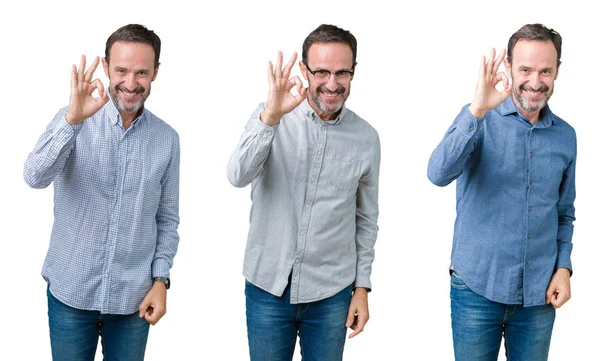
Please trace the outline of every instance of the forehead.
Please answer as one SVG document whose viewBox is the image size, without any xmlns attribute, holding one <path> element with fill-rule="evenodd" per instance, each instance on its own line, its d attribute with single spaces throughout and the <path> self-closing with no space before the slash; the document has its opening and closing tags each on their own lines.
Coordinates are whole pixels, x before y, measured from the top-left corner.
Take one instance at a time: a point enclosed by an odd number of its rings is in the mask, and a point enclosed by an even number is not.
<svg viewBox="0 0 600 361">
<path fill-rule="evenodd" d="M 115 66 L 120 65 L 136 66 L 140 67 L 153 68 L 154 60 L 154 51 L 151 45 L 143 43 L 117 41 L 112 46 L 110 50 L 110 65 Z"/>
<path fill-rule="evenodd" d="M 545 41 L 527 40 L 521 39 L 514 45 L 512 57 L 513 66 L 526 65 L 531 67 L 540 66 L 548 66 L 555 67 L 557 63 L 557 52 L 551 40 Z"/>
<path fill-rule="evenodd" d="M 308 51 L 308 64 L 311 68 L 316 67 L 327 69 L 347 69 L 352 68 L 353 57 L 351 47 L 344 43 L 313 43 Z"/>
</svg>

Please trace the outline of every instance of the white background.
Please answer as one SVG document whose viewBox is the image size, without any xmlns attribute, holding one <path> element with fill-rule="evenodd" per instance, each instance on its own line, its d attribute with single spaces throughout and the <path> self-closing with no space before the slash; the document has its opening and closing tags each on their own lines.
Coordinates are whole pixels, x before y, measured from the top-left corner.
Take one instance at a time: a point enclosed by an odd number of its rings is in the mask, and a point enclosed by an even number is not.
<svg viewBox="0 0 600 361">
<path fill-rule="evenodd" d="M 331 23 L 350 30 L 358 39 L 358 65 L 347 105 L 379 130 L 382 147 L 379 230 L 370 298 L 371 319 L 364 333 L 346 343 L 345 360 L 452 360 L 448 272 L 455 208 L 454 185 L 437 188 L 426 179 L 427 159 L 462 106 L 472 100 L 480 58 L 492 47 L 504 48 L 511 34 L 526 23 L 540 22 L 559 31 L 564 40 L 562 64 L 551 104 L 552 110 L 576 128 L 579 145 L 572 287 L 573 299 L 557 312 L 550 360 L 595 360 L 599 336 L 598 243 L 599 192 L 594 177 L 597 173 L 599 151 L 597 97 L 599 58 L 597 12 L 577 1 L 552 2 L 412 1 L 406 4 L 389 1 L 225 1 L 205 3 L 170 1 L 106 1 L 100 2 L 65 1 L 41 2 L 4 2 L 0 9 L 2 138 L 0 152 L 2 158 L 0 224 L 2 290 L 0 296 L 0 360 L 50 360 L 45 283 L 40 274 L 52 227 L 53 189 L 30 190 L 22 179 L 23 162 L 57 109 L 68 104 L 70 65 L 79 61 L 80 54 L 103 56 L 106 37 L 126 23 L 141 23 L 156 31 L 163 41 L 160 70 L 146 106 L 180 132 L 182 153 L 181 166 L 180 246 L 171 275 L 173 285 L 168 294 L 168 314 L 150 331 L 146 360 L 248 360 L 242 268 L 250 205 L 249 188 L 235 189 L 226 180 L 226 164 L 249 116 L 267 94 L 266 64 L 282 49 L 287 60 L 293 50 L 300 53 L 303 39 L 321 23 Z M 103 71 L 96 72 L 107 86 Z"/>
</svg>

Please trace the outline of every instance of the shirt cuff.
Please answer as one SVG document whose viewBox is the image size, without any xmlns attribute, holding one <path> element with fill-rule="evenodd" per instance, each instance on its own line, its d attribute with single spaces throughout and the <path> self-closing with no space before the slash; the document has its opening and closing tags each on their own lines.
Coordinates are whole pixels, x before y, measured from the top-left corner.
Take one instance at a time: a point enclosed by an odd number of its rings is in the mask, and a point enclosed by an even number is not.
<svg viewBox="0 0 600 361">
<path fill-rule="evenodd" d="M 157 259 L 153 261 L 152 268 L 152 278 L 157 277 L 163 277 L 170 278 L 170 266 L 166 260 L 162 259 Z"/>
</svg>

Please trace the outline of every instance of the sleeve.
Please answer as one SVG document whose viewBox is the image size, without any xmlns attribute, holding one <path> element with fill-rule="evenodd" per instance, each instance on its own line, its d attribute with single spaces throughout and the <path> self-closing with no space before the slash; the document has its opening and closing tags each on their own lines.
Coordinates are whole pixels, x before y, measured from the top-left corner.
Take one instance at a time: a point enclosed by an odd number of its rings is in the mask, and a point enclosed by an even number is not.
<svg viewBox="0 0 600 361">
<path fill-rule="evenodd" d="M 371 282 L 370 278 L 374 256 L 374 247 L 378 231 L 377 221 L 379 213 L 378 199 L 379 187 L 379 174 L 381 153 L 379 137 L 376 135 L 374 147 L 374 154 L 370 169 L 366 174 L 361 177 L 357 190 L 356 225 L 356 241 L 357 259 L 356 276 L 354 287 L 363 287 L 370 291 L 371 289 Z"/>
<path fill-rule="evenodd" d="M 260 119 L 260 115 L 265 108 L 265 104 L 261 104 L 253 114 L 248 122 L 236 148 L 230 157 L 227 168 L 227 175 L 230 183 L 236 187 L 244 187 L 253 181 L 259 175 L 262 170 L 264 163 L 268 157 L 275 134 L 275 131 L 278 125 L 271 127 L 263 123 Z"/>
<path fill-rule="evenodd" d="M 62 170 L 71 152 L 75 145 L 76 138 L 84 124 L 71 125 L 67 122 L 65 116 L 68 109 L 65 107 L 58 112 L 39 139 L 33 150 L 26 160 L 24 167 L 24 180 L 32 188 L 46 188 Z"/>
<path fill-rule="evenodd" d="M 179 188 L 180 166 L 180 144 L 178 136 L 176 132 L 172 145 L 172 153 L 171 160 L 161 180 L 161 195 L 158 208 L 156 215 L 157 233 L 156 249 L 154 259 L 152 265 L 152 277 L 169 277 L 174 258 L 177 251 L 179 240 L 178 230 L 179 220 Z"/>
<path fill-rule="evenodd" d="M 466 105 L 461 111 L 445 134 L 443 139 L 430 156 L 427 175 L 430 181 L 437 186 L 446 186 L 459 177 L 473 152 L 477 148 L 478 138 L 480 133 L 481 123 L 485 117 L 477 119 L 473 116 Z"/>
<path fill-rule="evenodd" d="M 575 220 L 575 211 L 574 204 L 576 192 L 575 187 L 576 149 L 575 156 L 564 172 L 559 191 L 559 199 L 557 203 L 558 219 L 558 229 L 557 233 L 558 253 L 555 269 L 566 268 L 572 272 L 572 266 L 570 258 L 573 246 L 572 241 L 573 232 L 574 228 L 573 223 Z"/>
</svg>

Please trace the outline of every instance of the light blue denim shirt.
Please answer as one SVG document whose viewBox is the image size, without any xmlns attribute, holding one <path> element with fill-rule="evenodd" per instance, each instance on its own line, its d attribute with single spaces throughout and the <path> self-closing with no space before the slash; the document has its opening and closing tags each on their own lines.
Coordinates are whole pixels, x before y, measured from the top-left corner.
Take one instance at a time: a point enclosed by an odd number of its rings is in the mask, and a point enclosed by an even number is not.
<svg viewBox="0 0 600 361">
<path fill-rule="evenodd" d="M 332 296 L 351 284 L 357 287 L 371 288 L 370 276 L 378 227 L 378 184 L 380 157 L 380 145 L 377 131 L 345 106 L 337 119 L 325 122 L 320 119 L 306 100 L 295 109 L 283 117 L 278 125 L 270 127 L 261 122 L 259 116 L 266 106 L 262 103 L 251 117 L 237 147 L 230 158 L 227 170 L 228 179 L 234 186 L 243 187 L 252 182 L 252 205 L 243 274 L 249 282 L 274 295 L 282 296 L 291 273 L 290 302 L 294 304 L 316 301 Z"/>
<path fill-rule="evenodd" d="M 555 270 L 562 267 L 572 270 L 571 260 L 575 191 L 576 137 L 574 129 L 550 111 L 548 105 L 541 110 L 540 120 L 533 125 L 518 110 L 511 96 L 503 103 L 477 120 L 465 105 L 429 159 L 428 178 L 437 186 L 444 186 L 456 179 L 457 216 L 455 226 L 451 262 L 451 267 L 474 292 L 496 302 L 534 306 L 545 304 L 546 289 Z"/>
<path fill-rule="evenodd" d="M 24 179 L 32 188 L 43 188 L 54 183 L 54 223 L 48 252 L 43 267 L 42 274 L 49 284 L 52 295 L 64 303 L 77 309 L 98 311 L 110 314 L 130 314 L 136 312 L 143 299 L 152 286 L 152 277 L 168 277 L 178 247 L 179 163 L 180 157 L 179 138 L 175 130 L 146 109 L 125 132 L 121 117 L 112 100 L 82 124 L 70 125 L 65 118 L 67 108 L 61 109 L 42 135 L 26 161 L 24 169 Z"/>
</svg>

